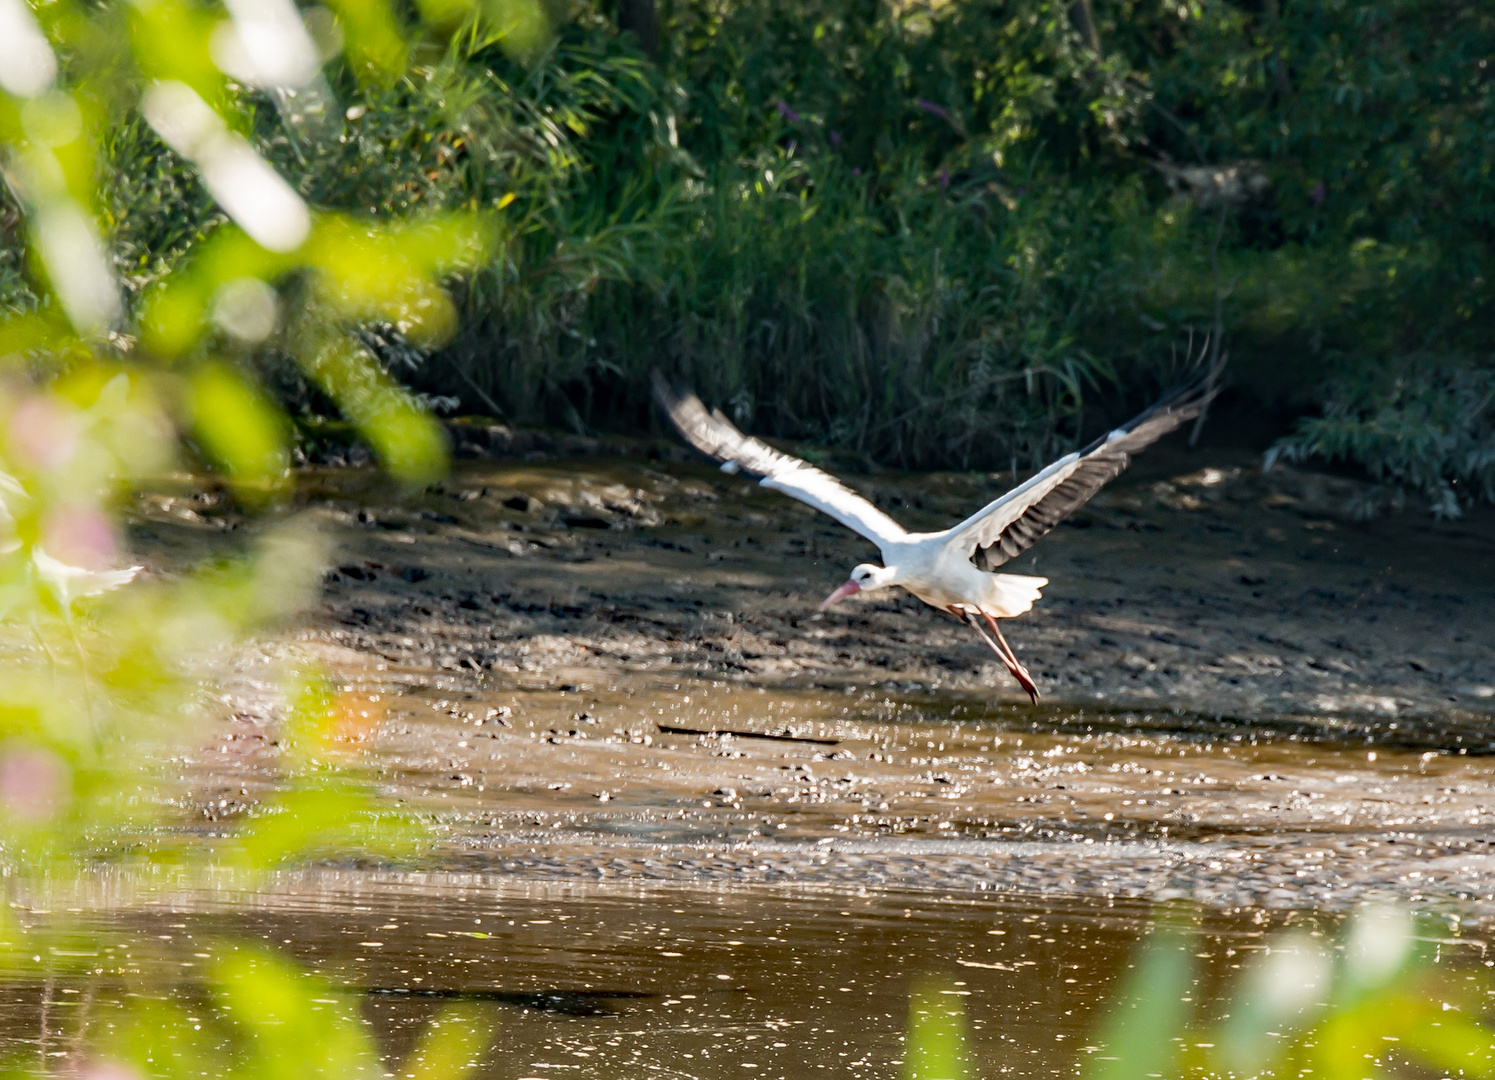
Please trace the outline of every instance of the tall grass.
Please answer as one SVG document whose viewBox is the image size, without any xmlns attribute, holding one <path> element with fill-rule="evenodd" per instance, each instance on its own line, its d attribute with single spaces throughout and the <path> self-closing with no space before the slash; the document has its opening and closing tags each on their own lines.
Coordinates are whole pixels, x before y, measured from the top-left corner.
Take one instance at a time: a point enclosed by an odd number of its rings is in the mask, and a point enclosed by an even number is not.
<svg viewBox="0 0 1495 1080">
<path fill-rule="evenodd" d="M 1184 9 L 1096 3 L 1105 50 L 1090 54 L 1069 25 L 1067 5 L 1021 0 L 942 5 L 751 0 L 665 5 L 665 56 L 624 94 L 596 104 L 599 122 L 578 136 L 564 194 L 540 215 L 525 256 L 454 355 L 464 375 L 429 371 L 452 394 L 471 379 L 512 416 L 582 429 L 636 427 L 648 422 L 644 374 L 655 365 L 689 380 L 755 430 L 845 447 L 900 465 L 1028 466 L 1167 382 L 1174 346 L 1217 322 L 1230 338 L 1237 386 L 1257 409 L 1305 412 L 1354 398 L 1361 415 L 1394 409 L 1398 373 L 1429 386 L 1436 407 L 1401 413 L 1406 438 L 1285 443 L 1288 454 L 1341 457 L 1387 479 L 1387 505 L 1416 489 L 1449 514 L 1487 491 L 1468 471 L 1493 453 L 1490 402 L 1455 407 L 1433 355 L 1455 350 L 1487 373 L 1488 300 L 1475 288 L 1489 274 L 1482 142 L 1460 135 L 1487 107 L 1484 83 L 1449 82 L 1495 33 L 1489 19 L 1457 16 L 1461 39 L 1436 37 L 1446 13 L 1406 6 L 1378 13 L 1293 10 L 1277 16 L 1222 2 Z M 593 52 L 558 51 L 559 67 L 624 51 L 601 22 L 581 19 L 569 33 Z M 1222 200 L 1180 170 L 1219 166 L 1256 179 Z M 1460 199 L 1477 210 L 1466 226 L 1449 214 Z M 1364 51 L 1345 50 L 1356 28 L 1370 28 Z M 1466 438 L 1436 420 L 1457 413 Z"/>
<path fill-rule="evenodd" d="M 468 354 L 473 368 L 495 375 L 490 391 L 525 416 L 563 409 L 560 419 L 610 427 L 637 421 L 645 405 L 638 388 L 655 365 L 689 380 L 755 430 L 842 446 L 903 465 L 974 464 L 1019 456 L 1025 466 L 1053 450 L 1060 419 L 1072 416 L 1104 365 L 1074 343 L 1075 291 L 1068 264 L 1087 241 L 1084 207 L 1035 193 L 1028 222 L 973 229 L 971 221 L 1013 216 L 979 185 L 953 192 L 924 182 L 912 170 L 890 179 L 902 220 L 890 222 L 866 182 L 839 159 L 807 158 L 782 150 L 713 176 L 702 194 L 669 212 L 689 219 L 689 229 L 644 228 L 623 240 L 647 274 L 605 277 L 587 294 L 572 326 L 553 326 L 549 340 L 497 341 L 495 352 Z"/>
<path fill-rule="evenodd" d="M 1147 398 L 1171 377 L 1170 355 L 1192 331 L 1225 330 L 1238 393 L 1260 411 L 1315 414 L 1337 401 L 1362 418 L 1397 410 L 1398 376 L 1445 396 L 1450 356 L 1483 377 L 1490 371 L 1495 183 L 1486 131 L 1495 87 L 1480 60 L 1495 49 L 1495 16 L 1440 4 L 1266 5 L 1220 0 L 1191 5 L 1094 0 L 1101 52 L 1084 43 L 1057 0 L 969 0 L 960 4 L 866 0 L 663 0 L 657 63 L 596 6 L 580 4 L 546 53 L 519 61 L 475 34 L 428 54 L 401 80 L 360 84 L 335 64 L 328 75 L 349 118 L 332 117 L 333 137 L 303 138 L 264 97 L 240 92 L 236 104 L 261 149 L 313 204 L 373 215 L 458 207 L 498 208 L 502 238 L 494 260 L 465 284 L 460 333 L 439 356 L 403 348 L 396 326 L 377 335 L 392 373 L 424 392 L 460 399 L 460 409 L 581 430 L 640 430 L 651 423 L 644 375 L 654 366 L 683 378 L 759 432 L 834 445 L 891 465 L 1028 466 Z M 107 198 L 128 284 L 143 290 L 212 232 L 217 218 L 201 190 L 144 127 L 113 132 Z M 1478 401 L 1458 436 L 1437 417 L 1470 412 L 1448 405 L 1400 412 L 1408 438 L 1293 441 L 1286 453 L 1343 457 L 1387 478 L 1387 503 L 1409 488 L 1456 509 L 1486 490 L 1459 461 L 1491 455 L 1492 406 Z M 0 207 L 0 304 L 27 305 L 26 270 L 5 231 L 9 204 Z M 260 359 L 298 408 L 327 409 L 270 345 Z M 1227 193 L 1213 175 L 1244 178 Z"/>
<path fill-rule="evenodd" d="M 460 396 L 463 382 L 476 383 L 510 415 L 583 428 L 637 426 L 647 421 L 646 373 L 654 366 L 689 380 L 756 430 L 853 449 L 880 460 L 910 466 L 1033 463 L 1073 436 L 1083 402 L 1110 376 L 1111 362 L 1076 340 L 1105 240 L 1105 195 L 1075 186 L 1019 147 L 1029 115 L 1060 110 L 1060 82 L 1076 84 L 1081 70 L 1061 23 L 1030 28 L 1031 43 L 1060 74 L 1030 74 L 1026 103 L 989 95 L 989 110 L 1010 126 L 992 145 L 974 146 L 959 114 L 973 97 L 974 72 L 947 72 L 923 88 L 899 68 L 899 51 L 922 39 L 921 67 L 929 69 L 975 26 L 1010 67 L 1032 67 L 1030 56 L 998 48 L 1006 31 L 989 6 L 974 5 L 954 24 L 922 29 L 874 4 L 862 12 L 751 5 L 682 6 L 667 23 L 677 84 L 656 71 L 646 109 L 621 94 L 578 147 L 579 168 L 516 262 L 478 285 L 480 320 L 450 357 L 460 376 L 433 368 L 429 376 Z M 1019 80 L 1009 72 L 982 76 L 1009 88 Z M 584 21 L 571 29 L 580 38 L 599 31 Z M 562 49 L 554 59 L 563 66 L 579 55 Z M 801 76 L 830 71 L 811 86 Z"/>
</svg>

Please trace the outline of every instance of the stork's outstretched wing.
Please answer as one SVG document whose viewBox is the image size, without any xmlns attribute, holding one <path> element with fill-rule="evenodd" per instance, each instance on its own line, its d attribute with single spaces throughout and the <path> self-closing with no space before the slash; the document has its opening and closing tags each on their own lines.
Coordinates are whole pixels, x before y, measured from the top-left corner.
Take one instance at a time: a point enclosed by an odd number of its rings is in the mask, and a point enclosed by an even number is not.
<svg viewBox="0 0 1495 1080">
<path fill-rule="evenodd" d="M 1102 487 L 1126 468 L 1134 454 L 1196 417 L 1218 392 L 1216 371 L 1182 385 L 1144 413 L 1078 451 L 1065 456 L 950 530 L 948 543 L 965 550 L 978 569 L 993 570 L 1028 549 L 1070 513 L 1090 500 Z"/>
<path fill-rule="evenodd" d="M 783 492 L 823 512 L 880 546 L 907 537 L 906 531 L 874 505 L 830 475 L 797 458 L 781 452 L 739 431 L 719 410 L 709 412 L 694 393 L 677 394 L 656 371 L 654 378 L 655 397 L 679 432 L 693 447 L 731 467 L 761 478 L 760 485 Z"/>
</svg>

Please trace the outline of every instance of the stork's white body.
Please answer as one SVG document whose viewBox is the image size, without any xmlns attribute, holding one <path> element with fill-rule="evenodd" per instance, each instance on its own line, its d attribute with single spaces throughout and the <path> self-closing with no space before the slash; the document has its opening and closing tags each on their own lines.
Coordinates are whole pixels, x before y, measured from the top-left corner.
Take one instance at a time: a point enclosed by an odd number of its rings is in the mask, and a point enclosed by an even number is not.
<svg viewBox="0 0 1495 1080">
<path fill-rule="evenodd" d="M 656 395 L 680 433 L 698 449 L 722 462 L 725 472 L 744 470 L 759 476 L 761 484 L 811 505 L 874 543 L 881 553 L 883 565 L 863 564 L 853 568 L 850 579 L 827 598 L 822 609 L 859 592 L 899 586 L 937 609 L 950 613 L 977 632 L 1036 702 L 1038 689 L 1005 640 L 995 620 L 1028 613 L 1048 583 L 1047 578 L 994 572 L 995 567 L 1026 550 L 1066 515 L 1085 502 L 1129 463 L 1130 455 L 1200 414 L 1213 395 L 1217 370 L 1179 390 L 1137 418 L 1082 449 L 1065 456 L 950 529 L 939 532 L 910 533 L 865 498 L 820 469 L 743 434 L 719 412 L 709 413 L 694 394 L 678 395 L 656 375 Z"/>
<path fill-rule="evenodd" d="M 893 572 L 887 585 L 900 587 L 942 612 L 953 609 L 1000 618 L 1010 618 L 1029 612 L 1048 582 L 1047 578 L 1025 575 L 994 573 L 977 569 L 959 543 L 951 544 L 949 532 L 910 534 L 878 544 L 884 567 Z"/>
</svg>

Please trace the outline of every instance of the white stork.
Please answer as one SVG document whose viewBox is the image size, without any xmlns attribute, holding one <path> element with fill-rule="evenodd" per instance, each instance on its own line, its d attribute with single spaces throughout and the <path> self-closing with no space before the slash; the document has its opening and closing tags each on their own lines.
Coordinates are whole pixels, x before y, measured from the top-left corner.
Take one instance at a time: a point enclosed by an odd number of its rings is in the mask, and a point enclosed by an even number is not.
<svg viewBox="0 0 1495 1080">
<path fill-rule="evenodd" d="M 900 587 L 937 609 L 947 611 L 979 634 L 1036 704 L 1038 689 L 1006 641 L 995 620 L 1027 613 L 1049 581 L 1043 577 L 992 572 L 999 566 L 1023 552 L 1126 468 L 1131 456 L 1200 414 L 1216 392 L 1215 372 L 1183 385 L 1133 420 L 1060 459 L 955 526 L 940 532 L 910 533 L 866 499 L 820 469 L 740 432 L 719 410 L 709 412 L 694 393 L 676 393 L 656 371 L 653 384 L 658 401 L 682 436 L 700 451 L 720 461 L 725 472 L 743 471 L 760 478 L 760 485 L 783 492 L 823 512 L 877 545 L 884 565 L 864 563 L 853 568 L 849 579 L 820 604 L 822 610 L 857 593 Z"/>
</svg>

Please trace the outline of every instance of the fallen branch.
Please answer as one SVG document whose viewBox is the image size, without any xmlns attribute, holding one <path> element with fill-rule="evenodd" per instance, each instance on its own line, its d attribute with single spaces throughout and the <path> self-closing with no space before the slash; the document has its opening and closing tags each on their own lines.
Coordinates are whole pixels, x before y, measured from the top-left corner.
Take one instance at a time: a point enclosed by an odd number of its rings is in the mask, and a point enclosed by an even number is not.
<svg viewBox="0 0 1495 1080">
<path fill-rule="evenodd" d="M 768 733 L 735 729 L 713 729 L 705 730 L 657 724 L 658 730 L 662 733 L 716 737 L 731 736 L 782 741 L 794 741 L 820 745 L 838 745 L 840 740 L 798 736 L 791 733 Z"/>
</svg>

